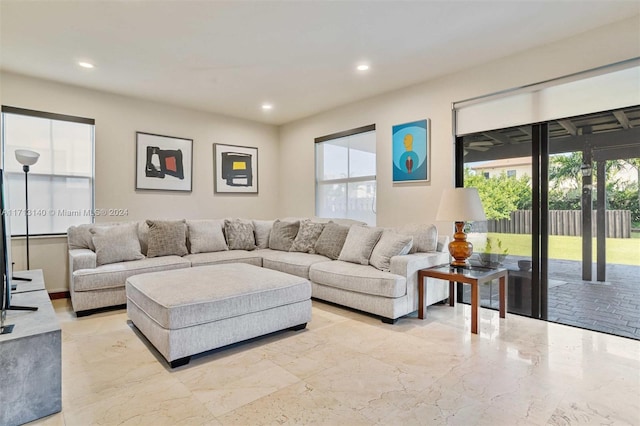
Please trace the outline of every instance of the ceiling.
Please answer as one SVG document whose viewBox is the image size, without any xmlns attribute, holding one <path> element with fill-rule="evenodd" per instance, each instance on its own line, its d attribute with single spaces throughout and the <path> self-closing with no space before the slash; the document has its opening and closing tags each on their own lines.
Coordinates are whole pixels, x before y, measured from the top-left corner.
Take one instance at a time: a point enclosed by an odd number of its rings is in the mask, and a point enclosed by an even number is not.
<svg viewBox="0 0 640 426">
<path fill-rule="evenodd" d="M 588 1 L 315 1 L 42 1 L 0 0 L 0 67 L 4 70 L 76 85 L 272 124 L 283 124 L 348 103 L 407 86 L 568 37 L 640 14 L 640 2 L 616 0 Z M 92 70 L 79 68 L 77 61 L 87 61 L 96 65 Z M 357 72 L 355 66 L 365 62 L 372 67 L 366 72 Z M 273 110 L 263 111 L 260 105 L 265 102 L 273 104 Z"/>
</svg>

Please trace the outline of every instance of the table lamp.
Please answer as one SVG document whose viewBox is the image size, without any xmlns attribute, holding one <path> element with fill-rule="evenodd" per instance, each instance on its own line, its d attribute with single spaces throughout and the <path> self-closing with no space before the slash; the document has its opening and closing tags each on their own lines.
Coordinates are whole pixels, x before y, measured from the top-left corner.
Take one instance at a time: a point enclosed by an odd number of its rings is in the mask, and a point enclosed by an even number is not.
<svg viewBox="0 0 640 426">
<path fill-rule="evenodd" d="M 450 188 L 444 190 L 440 203 L 436 218 L 437 221 L 454 221 L 456 231 L 454 235 L 454 240 L 449 243 L 449 252 L 454 259 L 451 263 L 451 266 L 461 267 L 468 266 L 467 260 L 473 252 L 473 245 L 465 239 L 467 236 L 464 231 L 464 226 L 466 221 L 485 221 L 486 217 L 484 211 L 478 192 L 476 188 Z"/>
</svg>

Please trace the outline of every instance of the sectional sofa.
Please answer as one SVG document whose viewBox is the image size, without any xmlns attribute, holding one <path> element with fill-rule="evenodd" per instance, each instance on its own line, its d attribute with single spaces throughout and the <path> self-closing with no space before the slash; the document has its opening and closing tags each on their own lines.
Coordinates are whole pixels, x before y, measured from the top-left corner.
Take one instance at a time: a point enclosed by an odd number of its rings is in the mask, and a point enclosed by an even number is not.
<svg viewBox="0 0 640 426">
<path fill-rule="evenodd" d="M 312 297 L 364 311 L 381 317 L 383 321 L 393 323 L 398 318 L 418 310 L 417 270 L 449 262 L 445 250 L 447 238 L 438 238 L 437 229 L 431 225 L 410 225 L 398 228 L 369 227 L 359 222 L 349 220 L 308 218 L 286 218 L 275 220 L 224 219 L 164 221 L 158 220 L 74 226 L 68 229 L 69 267 L 69 286 L 73 308 L 78 317 L 102 308 L 126 304 L 125 282 L 128 277 L 145 273 L 226 263 L 246 263 L 283 272 L 305 278 L 312 283 Z M 430 305 L 448 298 L 448 284 L 431 278 L 427 285 L 426 304 Z M 214 286 L 216 277 L 211 277 Z"/>
</svg>

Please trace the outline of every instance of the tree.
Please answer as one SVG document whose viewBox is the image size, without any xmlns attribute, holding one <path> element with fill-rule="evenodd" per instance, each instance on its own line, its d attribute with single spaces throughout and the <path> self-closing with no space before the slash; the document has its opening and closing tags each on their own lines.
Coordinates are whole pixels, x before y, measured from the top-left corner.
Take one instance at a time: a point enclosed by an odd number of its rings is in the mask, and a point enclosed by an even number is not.
<svg viewBox="0 0 640 426">
<path fill-rule="evenodd" d="M 465 169 L 465 175 L 464 177 L 465 187 L 473 187 L 477 188 L 487 217 L 489 219 L 501 219 L 510 217 L 510 213 L 516 210 L 523 210 L 530 209 L 532 196 L 530 178 L 526 175 L 520 178 L 509 177 L 504 173 L 497 177 L 485 178 L 484 176 L 475 174 L 469 169 Z"/>
</svg>

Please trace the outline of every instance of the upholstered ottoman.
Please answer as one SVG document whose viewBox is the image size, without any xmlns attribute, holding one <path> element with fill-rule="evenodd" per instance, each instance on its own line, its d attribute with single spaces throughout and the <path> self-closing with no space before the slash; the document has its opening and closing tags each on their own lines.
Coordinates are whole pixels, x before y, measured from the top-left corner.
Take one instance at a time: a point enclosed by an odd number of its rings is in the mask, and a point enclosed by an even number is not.
<svg viewBox="0 0 640 426">
<path fill-rule="evenodd" d="M 311 285 L 306 279 L 248 264 L 222 264 L 143 274 L 130 277 L 126 280 L 127 313 L 133 323 L 173 367 L 188 364 L 192 355 L 284 329 L 291 328 L 295 330 L 303 329 L 311 318 Z"/>
</svg>

